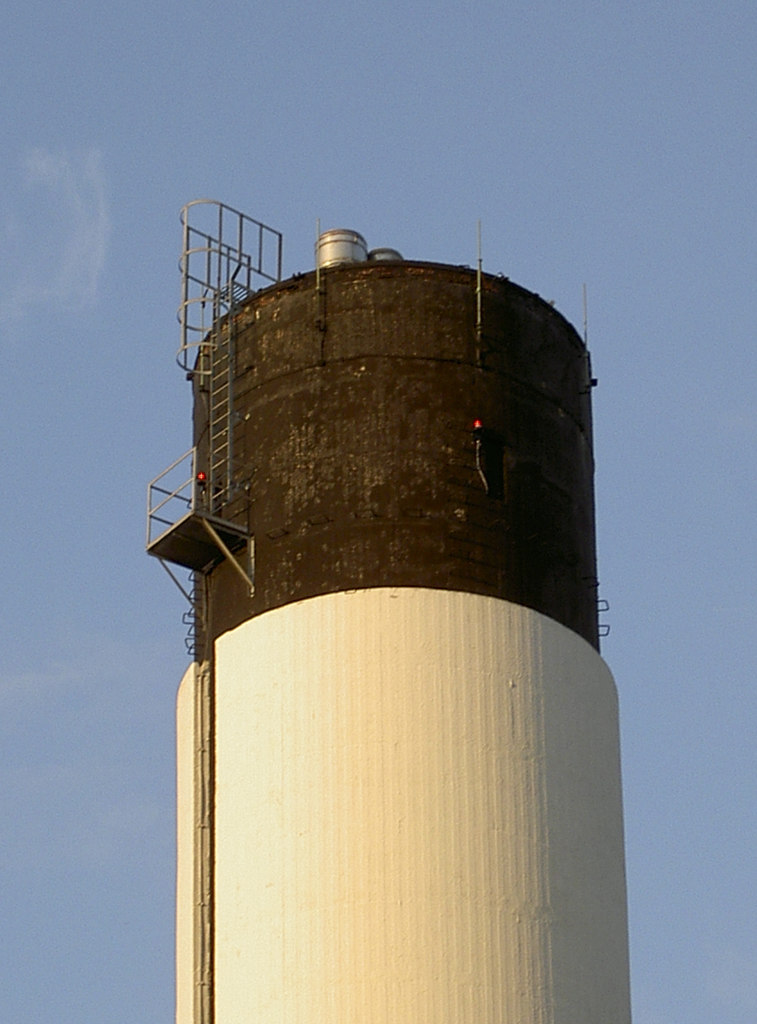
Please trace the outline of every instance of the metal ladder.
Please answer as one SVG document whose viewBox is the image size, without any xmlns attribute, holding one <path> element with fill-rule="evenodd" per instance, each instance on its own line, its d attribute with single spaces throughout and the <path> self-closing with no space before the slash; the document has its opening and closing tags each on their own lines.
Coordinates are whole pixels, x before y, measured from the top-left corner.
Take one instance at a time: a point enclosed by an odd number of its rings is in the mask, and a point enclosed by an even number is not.
<svg viewBox="0 0 757 1024">
<path fill-rule="evenodd" d="M 204 576 L 210 568 L 226 558 L 254 594 L 255 540 L 229 504 L 235 496 L 234 401 L 235 354 L 240 307 L 253 295 L 260 278 L 268 284 L 281 281 L 282 259 L 282 234 L 215 200 L 199 199 L 182 208 L 183 247 L 180 259 L 182 298 L 177 314 L 182 333 L 176 361 L 195 386 L 195 398 L 207 400 L 207 433 L 147 484 L 147 552 L 157 558 L 190 605 L 182 618 L 187 630 L 185 641 L 187 653 L 197 659 L 205 648 L 206 620 Z M 170 565 L 190 570 L 187 581 L 178 577 Z M 239 554 L 246 549 L 246 563 L 239 562 Z"/>
<path fill-rule="evenodd" d="M 282 237 L 279 232 L 216 200 L 195 200 L 182 209 L 183 248 L 180 264 L 182 275 L 182 300 L 178 313 L 181 330 L 181 342 L 177 357 L 180 366 L 206 389 L 208 404 L 208 459 L 205 502 L 214 515 L 234 496 L 234 403 L 233 386 L 235 366 L 236 311 L 254 293 L 258 277 L 268 283 L 281 281 Z"/>
<path fill-rule="evenodd" d="M 192 571 L 189 578 L 189 591 L 187 595 L 190 607 L 182 616 L 182 623 L 188 628 L 184 639 L 186 652 L 191 658 L 197 658 L 202 652 L 205 634 L 203 608 L 203 581 L 200 573 Z"/>
<path fill-rule="evenodd" d="M 234 473 L 233 468 L 233 390 L 234 356 L 232 312 L 227 313 L 226 322 L 216 329 L 211 343 L 208 378 L 208 424 L 209 434 L 208 483 L 209 503 L 212 513 L 219 513 L 224 504 L 233 496 Z"/>
</svg>

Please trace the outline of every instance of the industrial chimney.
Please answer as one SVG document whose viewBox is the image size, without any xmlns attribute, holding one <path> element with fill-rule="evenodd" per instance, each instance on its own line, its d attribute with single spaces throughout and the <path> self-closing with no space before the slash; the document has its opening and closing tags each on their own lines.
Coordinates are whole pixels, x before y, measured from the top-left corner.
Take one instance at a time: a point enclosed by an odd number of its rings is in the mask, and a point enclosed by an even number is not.
<svg viewBox="0 0 757 1024">
<path fill-rule="evenodd" d="M 180 360 L 195 393 L 192 448 L 149 485 L 148 544 L 192 602 L 188 616 L 193 662 L 180 684 L 178 709 L 177 1024 L 629 1024 L 630 1008 L 617 700 L 613 679 L 599 653 L 589 355 L 577 332 L 550 304 L 508 280 L 461 267 L 405 260 L 393 249 L 371 258 L 361 234 L 340 229 L 319 239 L 315 270 L 281 281 L 281 235 L 222 204 L 202 201 L 185 208 Z"/>
</svg>

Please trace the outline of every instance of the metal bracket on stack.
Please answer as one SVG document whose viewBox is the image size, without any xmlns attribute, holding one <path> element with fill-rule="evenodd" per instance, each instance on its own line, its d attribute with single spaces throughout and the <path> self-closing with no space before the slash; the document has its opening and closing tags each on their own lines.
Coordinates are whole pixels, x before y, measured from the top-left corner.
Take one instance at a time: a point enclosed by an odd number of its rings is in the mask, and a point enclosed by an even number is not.
<svg viewBox="0 0 757 1024">
<path fill-rule="evenodd" d="M 207 572 L 226 557 L 254 593 L 254 573 L 245 571 L 240 564 L 237 556 L 246 546 L 250 553 L 250 565 L 252 570 L 252 539 L 245 528 L 214 514 L 206 505 L 207 488 L 204 476 L 197 468 L 197 452 L 194 446 L 148 484 L 147 527 L 146 551 L 163 561 L 183 566 L 194 571 Z"/>
</svg>

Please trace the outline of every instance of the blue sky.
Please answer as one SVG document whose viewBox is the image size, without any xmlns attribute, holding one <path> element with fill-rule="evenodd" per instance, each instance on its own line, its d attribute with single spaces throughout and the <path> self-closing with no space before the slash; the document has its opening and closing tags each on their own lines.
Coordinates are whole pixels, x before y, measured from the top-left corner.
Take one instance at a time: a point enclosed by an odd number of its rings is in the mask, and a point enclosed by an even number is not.
<svg viewBox="0 0 757 1024">
<path fill-rule="evenodd" d="M 482 220 L 484 265 L 545 296 L 581 329 L 585 281 L 594 372 L 600 576 L 611 632 L 603 646 L 621 695 L 634 1017 L 636 1024 L 752 1024 L 757 1017 L 756 871 L 755 867 L 757 602 L 754 541 L 757 344 L 755 335 L 757 116 L 757 8 L 747 2 L 561 2 L 243 4 L 232 0 L 221 9 L 188 0 L 107 8 L 89 1 L 8 0 L 0 44 L 0 337 L 3 371 L 2 631 L 4 656 L 0 679 L 3 847 L 0 997 L 3 1020 L 40 1024 L 166 1022 L 173 1015 L 173 700 L 184 666 L 181 598 L 157 563 L 143 555 L 145 482 L 190 445 L 190 395 L 173 358 L 177 344 L 179 208 L 196 196 L 216 197 L 283 231 L 285 274 L 311 268 L 315 225 L 355 227 L 373 247 L 390 244 L 411 258 L 475 264 L 477 219 Z"/>
</svg>

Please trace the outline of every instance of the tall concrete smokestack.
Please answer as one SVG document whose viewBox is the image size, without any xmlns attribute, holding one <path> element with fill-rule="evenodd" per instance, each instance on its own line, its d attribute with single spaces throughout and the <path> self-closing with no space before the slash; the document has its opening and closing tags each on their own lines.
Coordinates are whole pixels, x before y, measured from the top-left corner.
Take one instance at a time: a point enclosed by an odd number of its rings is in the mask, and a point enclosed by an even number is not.
<svg viewBox="0 0 757 1024">
<path fill-rule="evenodd" d="M 195 659 L 179 691 L 177 1024 L 629 1024 L 630 1010 L 617 702 L 613 680 L 598 651 L 589 357 L 583 342 L 568 322 L 542 299 L 507 280 L 458 267 L 403 260 L 390 249 L 373 258 L 356 232 L 334 232 L 331 242 L 361 241 L 359 257 L 329 260 L 329 237 L 320 240 L 317 270 L 253 291 L 234 267 L 265 273 L 262 258 L 244 264 L 241 224 L 267 245 L 275 233 L 231 210 L 211 204 L 236 226 L 185 236 L 182 362 L 194 382 L 194 442 L 179 483 L 164 474 L 151 484 L 149 551 L 191 570 Z M 189 252 L 211 253 L 212 273 L 192 274 Z"/>
</svg>

